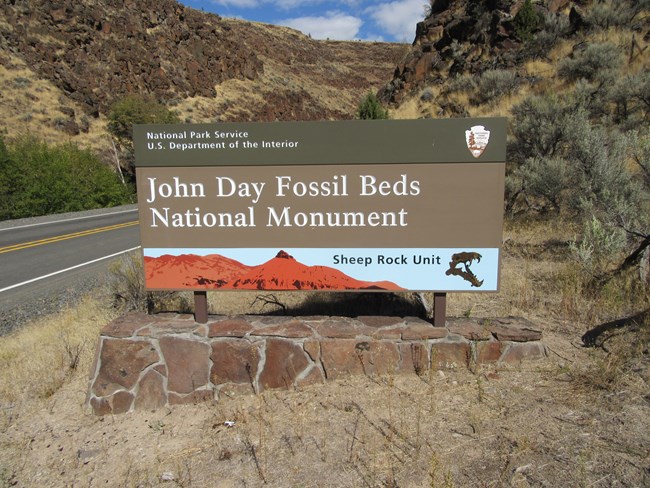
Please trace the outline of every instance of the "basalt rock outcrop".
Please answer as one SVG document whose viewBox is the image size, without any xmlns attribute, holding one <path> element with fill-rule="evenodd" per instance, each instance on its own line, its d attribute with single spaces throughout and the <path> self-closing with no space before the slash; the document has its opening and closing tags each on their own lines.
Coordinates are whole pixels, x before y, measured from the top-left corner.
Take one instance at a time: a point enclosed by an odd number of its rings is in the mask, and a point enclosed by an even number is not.
<svg viewBox="0 0 650 488">
<path fill-rule="evenodd" d="M 89 1 L 57 0 L 3 2 L 0 10 L 6 22 L 1 31 L 2 43 L 12 51 L 17 52 L 42 76 L 51 80 L 74 100 L 82 104 L 89 114 L 105 111 L 114 95 L 133 92 L 148 93 L 162 100 L 198 95 L 215 96 L 215 84 L 228 79 L 255 79 L 264 67 L 254 52 L 237 42 L 220 23 L 220 17 L 184 7 L 172 0 L 108 1 L 101 6 Z"/>
<path fill-rule="evenodd" d="M 384 84 L 405 48 L 402 44 L 318 41 L 289 28 L 225 18 L 181 5 L 174 0 L 12 0 L 0 3 L 0 64 L 20 81 L 27 76 L 29 83 L 38 78 L 52 83 L 61 94 L 58 104 L 77 113 L 71 118 L 58 116 L 57 130 L 73 136 L 87 130 L 79 119 L 106 115 L 114 102 L 130 93 L 146 94 L 177 109 L 188 122 L 301 120 L 343 119 L 353 117 L 359 100 L 368 92 Z M 52 110 L 38 105 L 38 94 L 27 93 L 36 101 L 21 110 Z M 202 98 L 189 108 L 180 106 L 184 100 Z M 20 98 L 24 89 L 17 97 L 5 92 L 7 98 Z M 26 75 L 24 70 L 30 70 L 34 75 Z M 23 132 L 31 127 L 15 129 Z"/>
<path fill-rule="evenodd" d="M 523 4 L 523 0 L 491 0 L 479 2 L 468 0 L 432 0 L 430 11 L 425 20 L 417 24 L 415 39 L 411 50 L 404 59 L 396 68 L 393 80 L 379 91 L 379 98 L 386 102 L 399 103 L 406 95 L 428 83 L 441 83 L 451 77 L 461 74 L 479 74 L 488 69 L 500 68 L 505 69 L 513 68 L 523 57 L 523 44 L 517 35 L 514 20 L 515 16 Z M 567 0 L 551 0 L 534 4 L 539 14 L 555 14 L 564 9 L 571 3 Z"/>
</svg>

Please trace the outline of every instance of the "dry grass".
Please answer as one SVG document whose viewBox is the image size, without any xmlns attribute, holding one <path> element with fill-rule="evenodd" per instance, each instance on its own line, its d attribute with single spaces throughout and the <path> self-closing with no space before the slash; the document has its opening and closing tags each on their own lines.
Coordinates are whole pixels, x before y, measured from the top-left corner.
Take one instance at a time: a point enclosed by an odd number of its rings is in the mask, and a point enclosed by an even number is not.
<svg viewBox="0 0 650 488">
<path fill-rule="evenodd" d="M 231 79 L 215 86 L 216 97 L 195 97 L 176 100 L 169 107 L 177 112 L 181 121 L 191 123 L 208 123 L 224 121 L 239 121 L 289 119 L 353 118 L 359 103 L 368 91 L 376 91 L 388 80 L 399 58 L 403 56 L 409 46 L 399 44 L 315 41 L 291 29 L 224 18 L 220 25 L 231 30 L 231 34 L 257 55 L 264 65 L 263 71 L 256 80 Z M 16 55 L 6 53 L 6 62 L 0 65 L 0 84 L 11 89 L 0 94 L 0 130 L 10 138 L 33 133 L 50 143 L 68 140 L 78 143 L 82 147 L 90 147 L 108 164 L 114 165 L 113 155 L 108 137 L 106 114 L 102 113 L 98 118 L 86 117 L 81 106 L 67 97 L 54 83 L 40 77 Z M 88 131 L 75 135 L 68 135 L 57 128 L 57 121 L 67 120 L 68 116 L 61 112 L 62 107 L 74 109 L 76 124 L 88 126 Z M 22 85 L 17 87 L 16 78 Z"/>
<path fill-rule="evenodd" d="M 118 314 L 94 298 L 87 298 L 77 306 L 58 314 L 40 319 L 13 333 L 0 339 L 0 395 L 1 401 L 0 426 L 5 427 L 30 411 L 30 407 L 52 396 L 68 379 L 88 373 L 93 356 L 100 328 L 114 318 Z"/>
<path fill-rule="evenodd" d="M 75 309 L 42 320 L 0 341 L 0 366 L 4 417 L 0 437 L 0 486 L 225 486 L 457 487 L 470 486 L 647 486 L 647 457 L 650 453 L 648 330 L 622 330 L 607 343 L 609 353 L 575 346 L 591 321 L 607 316 L 598 305 L 606 293 L 577 295 L 559 279 L 571 263 L 566 247 L 573 230 L 562 222 L 528 222 L 506 225 L 502 286 L 500 294 L 449 294 L 449 314 L 491 317 L 508 314 L 525 315 L 543 328 L 550 359 L 513 368 L 491 367 L 475 371 L 432 372 L 422 377 L 413 375 L 354 377 L 294 391 L 269 391 L 257 396 L 224 397 L 214 404 L 200 404 L 98 419 L 83 410 L 89 363 L 99 327 L 111 319 L 115 313 L 91 299 Z M 217 313 L 263 312 L 251 304 L 255 293 L 211 293 Z M 307 294 L 283 294 L 281 300 L 298 307 Z M 76 351 L 81 351 L 76 368 L 70 367 Z"/>
<path fill-rule="evenodd" d="M 88 125 L 88 132 L 82 132 L 75 137 L 63 133 L 55 127 L 56 120 L 68 118 L 59 110 L 63 107 L 75 110 L 75 121 L 81 125 L 84 112 L 80 105 L 67 98 L 65 94 L 51 82 L 39 77 L 18 57 L 10 54 L 8 63 L 0 65 L 0 85 L 11 88 L 0 94 L 0 132 L 4 132 L 8 137 L 13 138 L 29 134 L 36 134 L 48 143 L 58 143 L 69 140 L 76 142 L 83 147 L 92 147 L 97 152 L 106 151 L 109 146 L 106 129 L 106 120 L 101 116 L 98 120 L 88 116 L 84 119 Z"/>
</svg>

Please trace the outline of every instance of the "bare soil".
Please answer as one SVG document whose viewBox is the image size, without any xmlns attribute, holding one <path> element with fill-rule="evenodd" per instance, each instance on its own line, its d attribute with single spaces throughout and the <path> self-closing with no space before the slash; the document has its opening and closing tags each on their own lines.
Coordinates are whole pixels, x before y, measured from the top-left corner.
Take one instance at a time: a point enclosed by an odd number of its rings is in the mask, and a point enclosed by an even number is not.
<svg viewBox="0 0 650 488">
<path fill-rule="evenodd" d="M 496 367 L 474 372 L 464 370 L 433 372 L 424 377 L 412 375 L 349 378 L 296 391 L 270 391 L 258 396 L 248 395 L 151 412 L 138 412 L 117 416 L 95 417 L 82 408 L 88 380 L 80 374 L 52 395 L 40 409 L 19 418 L 0 436 L 3 455 L 0 486 L 194 486 L 198 487 L 293 486 L 317 487 L 526 486 L 648 486 L 650 479 L 650 399 L 645 378 L 638 372 L 626 376 L 615 390 L 598 388 L 588 377 L 598 372 L 587 367 L 600 362 L 604 353 L 577 347 L 568 336 L 552 332 L 544 337 L 551 353 L 548 360 L 526 363 L 512 370 Z"/>
<path fill-rule="evenodd" d="M 32 324 L 14 336 L 0 337 L 0 487 L 158 487 L 531 487 L 650 487 L 650 314 L 640 323 L 614 328 L 600 338 L 598 348 L 586 348 L 580 337 L 594 326 L 648 307 L 648 290 L 635 297 L 627 289 L 612 286 L 600 292 L 597 300 L 578 294 L 565 239 L 573 231 L 565 225 L 506 228 L 500 294 L 449 294 L 449 316 L 495 317 L 520 314 L 542 328 L 549 358 L 522 363 L 518 368 L 496 365 L 475 371 L 459 370 L 428 371 L 423 374 L 350 377 L 298 390 L 273 390 L 260 395 L 222 396 L 218 401 L 115 416 L 95 417 L 84 406 L 90 365 L 99 328 L 116 316 L 103 294 L 66 313 Z M 211 313 L 273 313 L 281 307 L 252 293 L 211 294 Z M 277 294 L 277 302 L 289 307 L 309 306 L 318 313 L 369 314 L 349 303 L 292 293 Z M 390 313 L 387 295 L 376 295 L 385 298 L 385 310 L 375 300 L 364 304 L 379 313 Z"/>
</svg>

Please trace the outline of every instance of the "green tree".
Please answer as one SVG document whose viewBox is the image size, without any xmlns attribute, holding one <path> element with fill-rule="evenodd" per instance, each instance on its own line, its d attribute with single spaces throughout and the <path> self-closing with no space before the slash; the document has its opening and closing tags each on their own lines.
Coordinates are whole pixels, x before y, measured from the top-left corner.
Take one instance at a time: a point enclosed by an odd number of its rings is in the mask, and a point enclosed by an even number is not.
<svg viewBox="0 0 650 488">
<path fill-rule="evenodd" d="M 533 6 L 531 0 L 525 0 L 524 3 L 516 14 L 513 20 L 516 35 L 524 42 L 528 42 L 532 40 L 535 32 L 538 30 L 541 18 Z"/>
<path fill-rule="evenodd" d="M 14 195 L 18 189 L 22 186 L 20 180 L 23 175 L 11 157 L 5 143 L 4 138 L 0 135 L 0 220 L 10 219 L 14 214 L 15 199 Z"/>
<path fill-rule="evenodd" d="M 23 137 L 8 145 L 0 144 L 0 219 L 8 219 L 108 207 L 132 202 L 133 193 L 132 187 L 123 185 L 119 180 L 116 174 L 88 150 L 81 149 L 73 143 L 68 143 L 52 146 L 34 137 Z"/>
<path fill-rule="evenodd" d="M 179 122 L 178 116 L 164 105 L 150 97 L 137 94 L 132 94 L 124 97 L 112 105 L 108 117 L 108 130 L 113 137 L 121 144 L 127 146 L 132 143 L 133 132 L 133 125 L 138 124 L 170 124 Z"/>
<path fill-rule="evenodd" d="M 374 93 L 369 92 L 359 105 L 357 112 L 357 118 L 362 120 L 367 119 L 389 119 L 388 110 L 382 106 Z"/>
<path fill-rule="evenodd" d="M 133 181 L 135 177 L 134 164 L 133 133 L 133 126 L 137 124 L 172 124 L 180 122 L 178 116 L 164 105 L 150 97 L 138 94 L 132 94 L 124 97 L 113 104 L 108 115 L 108 130 L 121 152 L 121 161 L 118 161 L 119 166 L 125 170 Z"/>
</svg>

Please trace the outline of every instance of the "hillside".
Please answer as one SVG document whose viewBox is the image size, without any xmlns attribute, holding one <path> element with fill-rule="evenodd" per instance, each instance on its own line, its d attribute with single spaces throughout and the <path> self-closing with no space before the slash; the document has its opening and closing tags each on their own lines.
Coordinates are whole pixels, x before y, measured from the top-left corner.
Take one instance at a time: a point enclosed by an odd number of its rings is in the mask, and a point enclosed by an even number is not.
<svg viewBox="0 0 650 488">
<path fill-rule="evenodd" d="M 31 1 L 3 2 L 0 6 L 0 79 L 4 88 L 0 94 L 0 128 L 11 137 L 25 133 L 34 133 L 51 141 L 70 140 L 99 149 L 108 147 L 105 128 L 106 116 L 112 103 L 129 93 L 148 94 L 177 111 L 185 122 L 345 119 L 353 117 L 359 101 L 369 91 L 378 89 L 390 76 L 406 47 L 399 44 L 317 41 L 291 29 L 230 19 L 184 7 L 173 0 L 112 2 L 85 0 L 77 1 Z"/>
<path fill-rule="evenodd" d="M 593 60 L 595 69 L 606 73 L 615 68 L 619 77 L 647 73 L 649 68 L 650 16 L 647 2 L 625 1 L 593 1 L 547 0 L 531 2 L 534 19 L 522 20 L 520 12 L 525 4 L 524 0 L 495 0 L 487 2 L 474 2 L 467 0 L 432 0 L 429 15 L 417 25 L 415 41 L 409 51 L 396 66 L 393 77 L 379 90 L 379 98 L 391 107 L 394 118 L 406 118 L 488 116 L 508 116 L 512 108 L 529 95 L 552 94 L 570 96 L 581 77 L 569 80 L 558 74 L 558 67 L 566 59 L 579 59 L 589 44 L 612 44 L 623 62 L 615 64 L 612 58 Z M 641 104 L 646 123 L 650 106 L 646 102 Z M 601 94 L 595 89 L 591 97 Z"/>
</svg>

